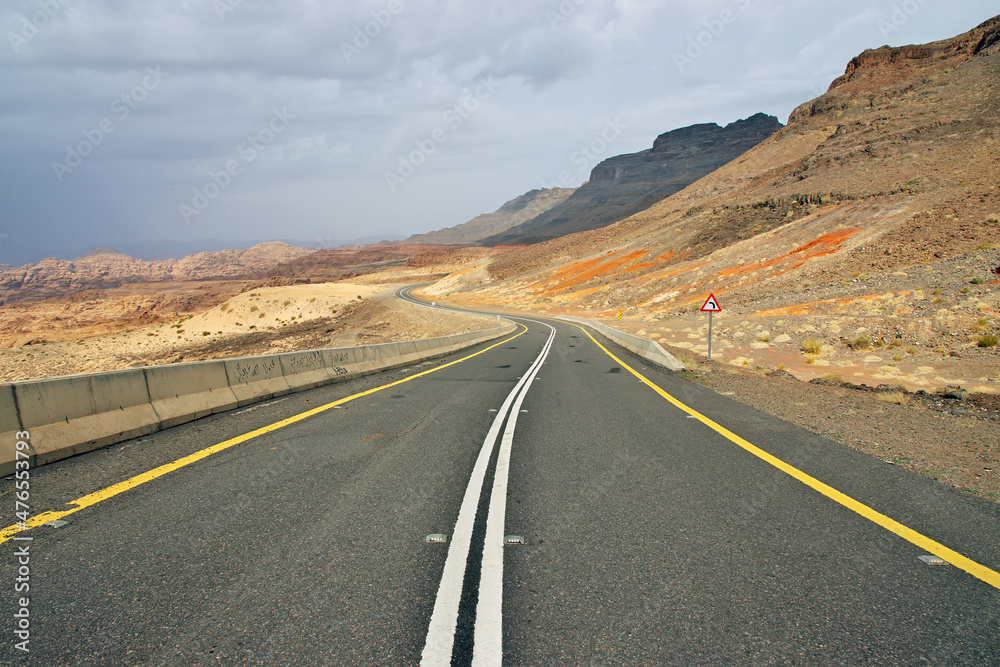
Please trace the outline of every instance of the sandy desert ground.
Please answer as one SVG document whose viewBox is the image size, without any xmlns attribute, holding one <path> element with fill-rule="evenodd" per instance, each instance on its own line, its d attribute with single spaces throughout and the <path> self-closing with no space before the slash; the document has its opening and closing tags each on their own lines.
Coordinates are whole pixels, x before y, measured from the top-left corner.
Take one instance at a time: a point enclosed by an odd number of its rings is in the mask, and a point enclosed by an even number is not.
<svg viewBox="0 0 1000 667">
<path fill-rule="evenodd" d="M 20 321 L 20 330 L 0 353 L 0 381 L 9 382 L 166 363 L 304 349 L 409 340 L 487 328 L 493 323 L 483 318 L 442 313 L 397 302 L 391 295 L 399 285 L 340 283 L 326 283 L 273 287 L 257 287 L 238 294 L 219 293 L 191 312 L 158 313 L 163 321 L 144 325 L 119 316 L 118 304 L 146 287 L 107 290 L 76 310 L 46 301 L 5 307 L 2 317 Z M 175 290 L 175 301 L 184 302 L 180 295 L 193 287 L 162 284 L 161 290 Z M 52 321 L 53 309 L 63 313 L 54 327 Z M 94 313 L 103 309 L 103 317 Z"/>
</svg>

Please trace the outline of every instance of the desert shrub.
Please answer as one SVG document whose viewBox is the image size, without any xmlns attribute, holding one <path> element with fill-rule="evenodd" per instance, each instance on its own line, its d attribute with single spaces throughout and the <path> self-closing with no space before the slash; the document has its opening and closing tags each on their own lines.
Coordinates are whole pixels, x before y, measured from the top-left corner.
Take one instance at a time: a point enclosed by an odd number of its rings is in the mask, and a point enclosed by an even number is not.
<svg viewBox="0 0 1000 667">
<path fill-rule="evenodd" d="M 822 351 L 823 342 L 815 337 L 809 337 L 803 341 L 801 347 L 804 352 L 811 354 L 820 354 Z"/>
<path fill-rule="evenodd" d="M 909 399 L 903 392 L 889 392 L 887 393 L 882 393 L 876 394 L 876 399 L 881 402 L 902 405 L 909 405 Z"/>
<path fill-rule="evenodd" d="M 978 342 L 978 346 L 982 348 L 987 348 L 996 347 L 1000 341 L 996 335 L 992 334 L 985 334 Z"/>
<path fill-rule="evenodd" d="M 851 348 L 857 350 L 866 350 L 871 349 L 872 343 L 869 337 L 863 334 L 861 334 L 854 339 L 850 343 Z"/>
<path fill-rule="evenodd" d="M 971 284 L 977 285 L 981 285 L 985 283 L 985 279 L 981 276 L 975 276 L 970 280 Z"/>
<path fill-rule="evenodd" d="M 762 335 L 759 337 L 759 341 L 763 343 L 770 343 L 772 338 L 768 335 Z"/>
<path fill-rule="evenodd" d="M 254 305 L 252 305 L 249 310 L 249 312 L 256 312 L 259 310 L 258 306 Z"/>
<path fill-rule="evenodd" d="M 820 379 L 826 382 L 842 384 L 846 381 L 841 375 L 834 373 L 826 373 Z"/>
</svg>

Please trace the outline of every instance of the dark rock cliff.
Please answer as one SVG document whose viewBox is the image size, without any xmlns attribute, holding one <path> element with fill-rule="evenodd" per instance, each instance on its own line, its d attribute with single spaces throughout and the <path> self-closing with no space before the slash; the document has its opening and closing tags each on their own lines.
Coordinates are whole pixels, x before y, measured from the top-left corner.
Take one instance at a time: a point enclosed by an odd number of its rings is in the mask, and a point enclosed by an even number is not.
<svg viewBox="0 0 1000 667">
<path fill-rule="evenodd" d="M 723 128 L 714 123 L 698 124 L 668 132 L 657 137 L 652 148 L 637 153 L 616 156 L 603 161 L 592 170 L 590 180 L 564 202 L 530 220 L 503 233 L 483 239 L 481 245 L 531 244 L 577 232 L 604 227 L 634 214 L 679 191 L 755 146 L 781 128 L 781 123 L 774 117 L 758 113 L 752 117 L 732 123 Z"/>
</svg>

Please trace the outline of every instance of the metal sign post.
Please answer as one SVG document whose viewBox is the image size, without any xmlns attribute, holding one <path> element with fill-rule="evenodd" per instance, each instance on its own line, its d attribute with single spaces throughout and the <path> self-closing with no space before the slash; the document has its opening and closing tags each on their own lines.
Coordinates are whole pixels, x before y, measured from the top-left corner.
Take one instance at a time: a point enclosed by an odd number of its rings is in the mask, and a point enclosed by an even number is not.
<svg viewBox="0 0 1000 667">
<path fill-rule="evenodd" d="M 713 318 L 713 314 L 722 310 L 714 294 L 711 294 L 701 308 L 701 312 L 708 312 L 709 316 L 708 349 L 708 361 L 711 361 L 712 357 Z"/>
</svg>

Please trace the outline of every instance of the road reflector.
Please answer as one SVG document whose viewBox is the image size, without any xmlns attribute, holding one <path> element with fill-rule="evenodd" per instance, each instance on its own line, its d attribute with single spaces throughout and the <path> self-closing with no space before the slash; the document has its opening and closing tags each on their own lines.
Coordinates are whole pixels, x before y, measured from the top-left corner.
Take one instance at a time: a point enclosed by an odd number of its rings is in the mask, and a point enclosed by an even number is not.
<svg viewBox="0 0 1000 667">
<path fill-rule="evenodd" d="M 509 535 L 505 537 L 504 542 L 505 545 L 521 545 L 525 544 L 524 536 L 516 535 Z"/>
<path fill-rule="evenodd" d="M 936 556 L 930 555 L 922 555 L 917 558 L 923 562 L 928 565 L 935 566 L 943 566 L 948 565 L 947 561 Z"/>
<path fill-rule="evenodd" d="M 428 543 L 438 544 L 447 542 L 447 535 L 439 533 L 431 534 L 426 535 L 425 542 Z"/>
</svg>

